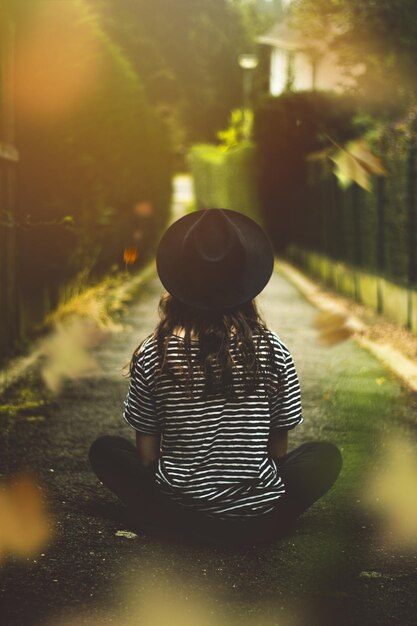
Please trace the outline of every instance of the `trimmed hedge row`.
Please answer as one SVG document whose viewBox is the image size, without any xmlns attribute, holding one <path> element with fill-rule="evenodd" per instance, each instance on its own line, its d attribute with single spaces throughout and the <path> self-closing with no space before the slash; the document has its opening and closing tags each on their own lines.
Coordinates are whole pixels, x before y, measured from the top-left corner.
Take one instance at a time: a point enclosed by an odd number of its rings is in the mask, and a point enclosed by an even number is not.
<svg viewBox="0 0 417 626">
<path fill-rule="evenodd" d="M 345 262 L 336 261 L 325 255 L 307 250 L 292 244 L 287 249 L 287 253 L 290 259 L 309 273 L 323 281 L 339 291 L 349 296 L 391 319 L 398 324 L 405 326 L 417 333 L 417 290 L 397 284 L 382 276 L 353 266 Z"/>
<path fill-rule="evenodd" d="M 307 162 L 307 155 L 329 145 L 329 137 L 341 144 L 363 133 L 365 129 L 353 121 L 356 114 L 354 102 L 346 96 L 316 92 L 287 93 L 277 98 L 269 98 L 260 103 L 255 113 L 254 133 L 256 145 L 248 143 L 227 152 L 216 146 L 195 146 L 191 154 L 191 164 L 199 207 L 221 206 L 256 215 L 267 231 L 277 252 L 284 253 L 292 243 L 304 249 L 376 274 L 402 285 L 417 286 L 417 148 L 407 135 L 394 131 L 382 138 L 380 145 L 388 177 L 374 177 L 371 194 L 354 184 L 347 189 L 342 189 L 333 173 L 331 160 Z"/>
<path fill-rule="evenodd" d="M 237 147 L 226 151 L 218 146 L 207 144 L 195 145 L 191 150 L 189 157 L 190 166 L 193 178 L 197 207 L 203 209 L 212 207 L 225 208 L 237 211 L 247 215 L 262 225 L 263 221 L 260 211 L 256 181 L 256 148 L 251 142 L 245 142 Z"/>
<path fill-rule="evenodd" d="M 306 155 L 328 145 L 326 134 L 331 135 L 333 139 L 342 142 L 349 138 L 357 132 L 351 124 L 355 110 L 353 101 L 347 97 L 325 92 L 289 92 L 277 97 L 267 97 L 258 104 L 254 117 L 254 139 L 257 149 L 258 188 L 261 207 L 270 236 L 277 250 L 282 252 L 304 226 L 305 222 L 304 205 L 309 193 L 306 186 L 307 174 Z"/>
<path fill-rule="evenodd" d="M 255 113 L 254 135 L 257 144 L 260 204 L 271 238 L 280 252 L 284 252 L 291 243 L 392 279 L 402 284 L 417 284 L 417 158 L 414 144 L 397 130 L 391 131 L 378 143 L 388 174 L 386 178 L 373 178 L 373 191 L 369 193 L 355 184 L 344 190 L 338 185 L 330 160 L 323 162 L 307 162 L 307 155 L 329 145 L 329 136 L 339 144 L 364 133 L 365 126 L 354 122 L 357 113 L 354 102 L 347 96 L 316 92 L 286 93 L 277 98 L 269 98 L 259 105 Z"/>
<path fill-rule="evenodd" d="M 355 184 L 344 190 L 339 187 L 336 179 L 329 166 L 310 164 L 306 200 L 300 212 L 301 218 L 293 233 L 292 242 L 312 251 L 316 251 L 336 260 L 345 261 L 356 267 L 393 279 L 400 284 L 416 285 L 417 271 L 414 249 L 417 236 L 416 214 L 417 210 L 417 194 L 413 184 L 417 177 L 417 167 L 412 148 L 400 138 L 390 137 L 389 142 L 385 137 L 384 163 L 388 171 L 387 178 L 374 178 L 372 193 L 367 192 Z"/>
</svg>

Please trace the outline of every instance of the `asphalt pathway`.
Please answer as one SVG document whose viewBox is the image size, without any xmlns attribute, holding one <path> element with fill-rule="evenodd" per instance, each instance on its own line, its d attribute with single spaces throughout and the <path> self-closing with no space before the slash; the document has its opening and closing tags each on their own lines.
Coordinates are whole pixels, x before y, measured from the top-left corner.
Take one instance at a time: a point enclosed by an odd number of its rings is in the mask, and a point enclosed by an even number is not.
<svg viewBox="0 0 417 626">
<path fill-rule="evenodd" d="M 76 382 L 67 382 L 58 400 L 50 406 L 42 421 L 17 420 L 10 431 L 0 433 L 1 471 L 11 473 L 27 468 L 34 473 L 46 490 L 56 528 L 55 538 L 40 557 L 22 562 L 10 560 L 1 567 L 0 624 L 4 626 L 103 624 L 158 626 L 164 624 L 222 625 L 229 624 L 304 626 L 343 624 L 401 626 L 416 624 L 416 551 L 393 552 L 378 542 L 374 522 L 363 511 L 360 494 L 363 482 L 381 450 L 382 435 L 392 428 L 413 438 L 412 418 L 416 400 L 370 355 L 358 347 L 352 339 L 329 348 L 321 343 L 312 323 L 317 311 L 277 270 L 258 299 L 259 309 L 269 327 L 277 332 L 290 349 L 300 378 L 305 423 L 290 433 L 290 448 L 312 439 L 327 439 L 340 446 L 345 462 L 340 478 L 329 493 L 300 518 L 296 534 L 267 547 L 217 548 L 156 540 L 144 535 L 133 537 L 115 534 L 128 529 L 121 504 L 93 477 L 87 459 L 88 444 L 99 434 L 118 434 L 133 438 L 133 432 L 122 418 L 122 406 L 129 382 L 121 373 L 134 348 L 157 325 L 157 305 L 163 289 L 156 274 L 143 288 L 123 316 L 124 331 L 110 337 L 94 352 L 101 370 Z"/>
</svg>

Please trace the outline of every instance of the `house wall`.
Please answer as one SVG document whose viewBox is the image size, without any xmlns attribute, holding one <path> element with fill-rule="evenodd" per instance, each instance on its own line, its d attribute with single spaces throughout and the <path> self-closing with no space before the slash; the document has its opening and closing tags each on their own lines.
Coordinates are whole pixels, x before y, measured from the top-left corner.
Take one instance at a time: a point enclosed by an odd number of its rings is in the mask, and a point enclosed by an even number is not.
<svg viewBox="0 0 417 626">
<path fill-rule="evenodd" d="M 329 51 L 320 61 L 317 65 L 316 72 L 316 88 L 323 90 L 343 91 L 344 88 L 348 86 L 348 84 L 342 73 L 340 66 L 338 65 L 336 56 Z"/>
<path fill-rule="evenodd" d="M 270 93 L 274 96 L 280 95 L 286 88 L 288 77 L 288 54 L 286 51 L 275 48 L 271 48 L 270 82 Z"/>
<path fill-rule="evenodd" d="M 324 56 L 316 63 L 315 75 L 314 77 L 313 62 L 307 55 L 302 52 L 298 51 L 293 52 L 276 47 L 271 47 L 270 82 L 270 92 L 272 96 L 277 96 L 287 90 L 290 84 L 292 90 L 297 91 L 310 90 L 312 89 L 342 91 L 347 84 L 346 80 L 343 76 L 340 68 L 337 63 L 335 56 L 329 53 Z"/>
<path fill-rule="evenodd" d="M 294 54 L 293 67 L 293 90 L 298 91 L 314 89 L 313 78 L 313 64 L 310 58 L 302 52 L 297 52 Z"/>
</svg>

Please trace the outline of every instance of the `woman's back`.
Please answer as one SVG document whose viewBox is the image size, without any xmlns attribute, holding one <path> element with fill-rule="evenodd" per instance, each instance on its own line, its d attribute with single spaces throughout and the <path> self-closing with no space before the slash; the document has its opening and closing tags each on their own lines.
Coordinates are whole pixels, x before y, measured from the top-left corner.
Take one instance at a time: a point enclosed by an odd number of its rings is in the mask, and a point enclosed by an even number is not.
<svg viewBox="0 0 417 626">
<path fill-rule="evenodd" d="M 156 382 L 158 357 L 155 334 L 147 336 L 138 355 L 125 404 L 124 416 L 127 422 L 139 432 L 150 435 L 162 434 L 161 456 L 156 474 L 158 486 L 173 499 L 219 517 L 257 515 L 272 510 L 285 489 L 274 461 L 268 457 L 268 438 L 272 429 L 290 429 L 302 422 L 300 387 L 293 361 L 287 347 L 273 331 L 266 331 L 273 347 L 274 367 L 265 369 L 266 376 L 259 384 L 255 393 L 247 394 L 235 374 L 237 398 L 230 398 L 219 394 L 211 398 L 200 399 L 204 383 L 203 375 L 194 369 L 194 398 L 188 396 L 184 388 L 165 374 Z M 186 366 L 182 337 L 173 333 L 168 344 L 168 358 L 179 369 Z M 260 365 L 268 363 L 269 349 L 266 338 L 261 336 L 257 351 Z M 239 373 L 237 337 L 231 334 L 230 355 Z M 198 342 L 194 341 L 191 347 L 193 363 L 198 350 Z"/>
<path fill-rule="evenodd" d="M 235 535 L 237 528 L 261 538 L 275 534 L 277 526 L 296 517 L 331 487 L 341 468 L 341 454 L 330 442 L 308 442 L 289 452 L 287 431 L 303 421 L 299 381 L 290 352 L 277 334 L 267 329 L 254 300 L 267 284 L 274 268 L 274 253 L 271 242 L 259 224 L 240 212 L 215 208 L 188 213 L 169 226 L 159 242 L 156 258 L 158 275 L 166 291 L 158 306 L 160 320 L 155 329 L 134 352 L 129 371 L 131 378 L 124 409 L 124 418 L 136 431 L 136 447 L 123 437 L 101 436 L 90 447 L 89 458 L 99 479 L 119 496 L 138 520 L 149 528 L 155 523 L 183 529 L 192 534 L 196 526 L 205 531 L 207 517 L 221 533 L 228 528 Z M 250 517 L 253 525 L 243 521 Z"/>
</svg>

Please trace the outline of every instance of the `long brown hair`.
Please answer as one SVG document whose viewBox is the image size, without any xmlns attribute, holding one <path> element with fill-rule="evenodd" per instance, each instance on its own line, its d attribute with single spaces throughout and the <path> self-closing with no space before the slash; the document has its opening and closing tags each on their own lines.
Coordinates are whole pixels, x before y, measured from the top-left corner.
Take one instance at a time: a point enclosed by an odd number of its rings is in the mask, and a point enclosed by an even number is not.
<svg viewBox="0 0 417 626">
<path fill-rule="evenodd" d="M 266 324 L 259 311 L 255 300 L 251 300 L 231 310 L 218 312 L 205 311 L 186 305 L 170 294 L 166 292 L 161 296 L 158 307 L 160 320 L 153 333 L 157 341 L 158 361 L 158 377 L 164 373 L 178 385 L 184 386 L 189 396 L 194 397 L 193 388 L 197 370 L 204 381 L 202 398 L 219 394 L 236 397 L 236 383 L 238 379 L 242 382 L 245 394 L 254 392 L 261 379 L 268 380 L 265 374 L 267 367 L 274 367 L 273 348 Z M 187 365 L 186 370 L 170 362 L 168 352 L 169 341 L 176 328 L 184 328 L 184 338 L 181 342 Z M 257 355 L 257 350 L 264 337 L 269 350 L 266 366 L 261 367 L 261 363 Z M 238 345 L 238 361 L 242 367 L 239 373 L 230 353 L 230 344 L 233 331 Z M 129 375 L 132 375 L 143 341 L 134 352 L 129 367 Z M 196 363 L 193 368 L 191 349 L 193 336 L 199 348 L 196 357 Z"/>
</svg>

